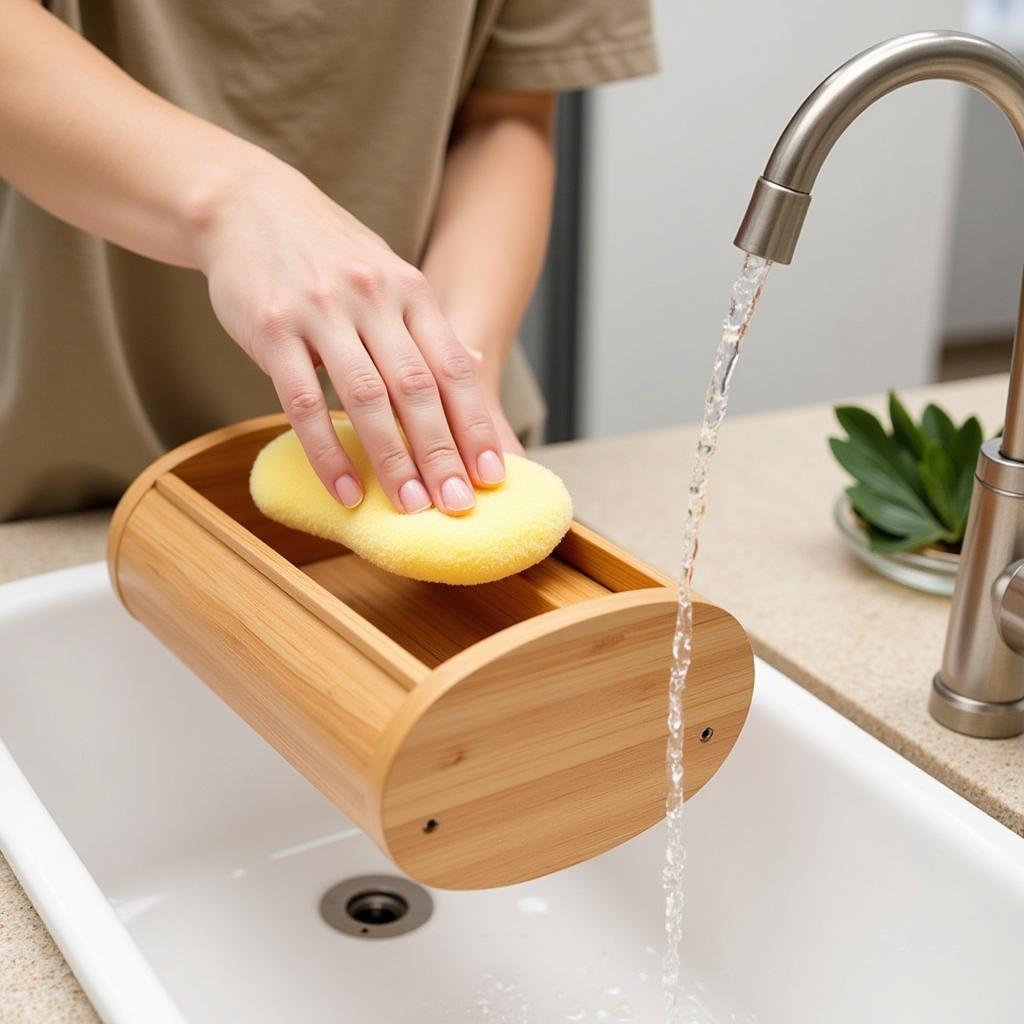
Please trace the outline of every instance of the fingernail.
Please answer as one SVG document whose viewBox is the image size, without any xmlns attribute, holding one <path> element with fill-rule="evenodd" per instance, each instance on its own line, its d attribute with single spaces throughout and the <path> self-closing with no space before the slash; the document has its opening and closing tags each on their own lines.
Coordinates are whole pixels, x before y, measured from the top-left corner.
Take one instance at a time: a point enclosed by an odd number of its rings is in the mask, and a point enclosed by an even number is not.
<svg viewBox="0 0 1024 1024">
<path fill-rule="evenodd" d="M 407 513 L 414 514 L 424 511 L 432 505 L 428 493 L 420 481 L 413 479 L 403 484 L 399 491 L 399 497 L 403 507 Z"/>
<path fill-rule="evenodd" d="M 475 505 L 475 499 L 473 493 L 465 481 L 457 477 L 452 477 L 445 481 L 441 488 L 441 494 L 447 510 L 455 512 L 467 511 Z"/>
<path fill-rule="evenodd" d="M 344 506 L 351 509 L 356 507 L 363 501 L 364 493 L 358 480 L 350 474 L 343 474 L 335 483 L 335 491 Z"/>
<path fill-rule="evenodd" d="M 501 483 L 505 478 L 505 468 L 499 455 L 494 450 L 487 450 L 477 457 L 477 468 L 480 479 L 483 483 L 492 485 Z"/>
</svg>

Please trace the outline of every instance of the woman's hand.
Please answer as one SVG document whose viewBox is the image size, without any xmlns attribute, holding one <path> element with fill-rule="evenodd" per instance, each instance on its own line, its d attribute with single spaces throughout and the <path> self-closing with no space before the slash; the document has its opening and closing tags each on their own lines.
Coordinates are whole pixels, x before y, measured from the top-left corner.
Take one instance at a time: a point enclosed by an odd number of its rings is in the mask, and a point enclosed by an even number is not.
<svg viewBox="0 0 1024 1024">
<path fill-rule="evenodd" d="M 349 508 L 358 505 L 364 494 L 357 472 L 337 440 L 315 369 L 322 362 L 350 418 L 385 491 L 398 509 L 413 514 L 434 505 L 448 514 L 466 513 L 474 504 L 473 486 L 495 486 L 504 479 L 503 447 L 474 363 L 439 310 L 424 275 L 393 252 L 383 241 L 291 167 L 275 164 L 257 171 L 223 200 L 212 200 L 194 214 L 197 262 L 208 277 L 212 305 L 224 329 L 271 378 L 283 407 L 323 485 Z"/>
</svg>

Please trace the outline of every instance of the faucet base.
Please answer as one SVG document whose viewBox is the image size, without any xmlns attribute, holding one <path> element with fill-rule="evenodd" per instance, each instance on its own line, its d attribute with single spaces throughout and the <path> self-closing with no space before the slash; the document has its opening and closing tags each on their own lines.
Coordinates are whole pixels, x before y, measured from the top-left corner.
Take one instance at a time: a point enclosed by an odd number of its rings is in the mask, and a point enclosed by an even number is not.
<svg viewBox="0 0 1024 1024">
<path fill-rule="evenodd" d="M 960 733 L 981 738 L 1008 738 L 1024 733 L 1024 699 L 1006 703 L 981 701 L 962 696 L 949 689 L 942 680 L 940 674 L 935 674 L 929 701 L 929 710 L 933 718 L 945 727 Z"/>
</svg>

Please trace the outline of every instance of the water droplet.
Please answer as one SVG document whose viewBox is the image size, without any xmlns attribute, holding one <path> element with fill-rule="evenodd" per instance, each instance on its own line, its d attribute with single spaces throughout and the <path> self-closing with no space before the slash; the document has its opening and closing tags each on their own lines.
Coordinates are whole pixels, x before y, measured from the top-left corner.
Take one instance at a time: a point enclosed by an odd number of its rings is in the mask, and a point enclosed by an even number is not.
<svg viewBox="0 0 1024 1024">
<path fill-rule="evenodd" d="M 604 994 L 613 997 L 621 996 L 623 994 L 623 990 L 620 986 L 614 985 L 606 988 L 605 987 Z"/>
<path fill-rule="evenodd" d="M 549 910 L 549 905 L 545 898 L 538 896 L 529 896 L 521 898 L 517 901 L 517 906 L 521 913 L 528 916 L 540 916 L 548 914 Z"/>
<path fill-rule="evenodd" d="M 565 1021 L 576 1022 L 583 1021 L 586 1016 L 586 1011 L 584 1007 L 578 1005 L 574 1005 L 565 1014 Z"/>
</svg>

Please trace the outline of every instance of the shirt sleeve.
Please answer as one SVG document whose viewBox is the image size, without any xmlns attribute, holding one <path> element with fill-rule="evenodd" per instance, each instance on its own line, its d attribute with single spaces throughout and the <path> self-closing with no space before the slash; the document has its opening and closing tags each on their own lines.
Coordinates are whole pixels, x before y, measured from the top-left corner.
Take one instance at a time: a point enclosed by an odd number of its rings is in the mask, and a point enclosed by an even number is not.
<svg viewBox="0 0 1024 1024">
<path fill-rule="evenodd" d="M 659 68 L 653 35 L 649 0 L 506 0 L 502 4 L 478 66 L 472 87 L 500 91 L 571 91 L 654 72 Z"/>
</svg>

